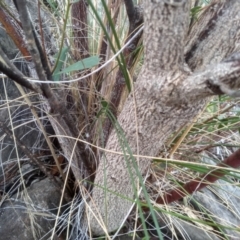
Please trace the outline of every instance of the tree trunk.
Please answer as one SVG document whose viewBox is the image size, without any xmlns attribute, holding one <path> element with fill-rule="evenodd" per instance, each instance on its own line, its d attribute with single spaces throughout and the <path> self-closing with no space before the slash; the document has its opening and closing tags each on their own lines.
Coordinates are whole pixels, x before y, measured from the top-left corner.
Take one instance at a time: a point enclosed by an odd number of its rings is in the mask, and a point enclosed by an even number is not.
<svg viewBox="0 0 240 240">
<path fill-rule="evenodd" d="M 240 0 L 231 0 L 213 1 L 189 33 L 190 13 L 191 0 L 150 0 L 144 0 L 144 64 L 132 92 L 129 96 L 121 113 L 117 119 L 124 132 L 122 132 L 116 124 L 116 129 L 111 132 L 106 147 L 106 151 L 100 160 L 96 176 L 91 200 L 86 213 L 86 219 L 89 223 L 93 235 L 99 235 L 116 230 L 126 218 L 134 203 L 136 198 L 137 183 L 140 175 L 145 176 L 151 162 L 146 156 L 156 156 L 170 135 L 191 121 L 204 107 L 210 96 L 221 94 L 238 95 L 237 90 L 240 86 L 240 56 L 236 54 L 226 60 L 222 60 L 240 49 L 239 39 Z M 140 174 L 133 165 L 137 164 Z M 135 155 L 133 159 L 131 153 Z"/>
</svg>

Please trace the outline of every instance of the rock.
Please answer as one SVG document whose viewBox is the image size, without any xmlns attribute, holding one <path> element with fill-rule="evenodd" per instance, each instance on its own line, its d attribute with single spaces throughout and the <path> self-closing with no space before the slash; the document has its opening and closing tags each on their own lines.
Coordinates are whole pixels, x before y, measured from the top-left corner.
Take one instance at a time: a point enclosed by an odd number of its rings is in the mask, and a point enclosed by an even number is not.
<svg viewBox="0 0 240 240">
<path fill-rule="evenodd" d="M 238 185 L 233 185 L 232 180 L 226 181 L 220 179 L 213 184 L 203 189 L 200 192 L 196 192 L 193 196 L 194 202 L 195 202 L 205 208 L 205 211 L 211 214 L 211 218 L 213 219 L 215 223 L 221 225 L 219 227 L 223 233 L 227 235 L 229 239 L 234 240 L 240 239 L 240 234 L 239 230 L 240 222 L 240 214 L 239 216 L 240 208 L 239 204 L 240 194 L 240 189 Z M 221 149 L 213 148 L 212 152 L 210 157 L 207 152 L 202 154 L 202 161 L 207 164 L 216 165 L 216 162 L 212 160 L 214 155 L 216 159 L 223 159 L 227 157 L 237 149 L 228 149 L 227 153 Z M 237 173 L 232 173 L 232 179 L 236 174 L 236 179 L 238 179 Z"/>
<path fill-rule="evenodd" d="M 13 81 L 9 79 L 0 78 L 0 120 L 5 122 L 10 129 L 14 128 L 14 133 L 17 138 L 21 140 L 26 147 L 34 154 L 49 153 L 49 149 L 47 145 L 43 134 L 32 113 L 30 108 Z M 0 128 L 0 192 L 6 192 L 11 185 L 16 181 L 16 174 L 19 170 L 18 160 L 21 164 L 27 161 L 28 159 L 20 148 L 15 145 L 14 141 L 4 134 Z M 19 51 L 4 29 L 0 27 L 0 31 L 1 47 L 10 60 L 16 59 L 14 61 L 15 66 L 26 75 L 30 73 L 26 61 L 18 57 Z M 49 123 L 48 119 L 43 117 L 46 115 L 41 111 L 42 105 L 38 95 L 32 93 L 26 89 L 24 89 L 27 96 L 30 100 L 42 122 L 47 133 L 54 134 L 53 130 Z"/>
<path fill-rule="evenodd" d="M 183 239 L 202 240 L 221 240 L 216 235 L 210 232 L 195 225 L 188 222 L 184 221 L 180 219 L 177 219 L 174 224 L 176 232 L 183 237 Z"/>
<path fill-rule="evenodd" d="M 207 213 L 211 213 L 211 217 L 217 225 L 219 223 L 219 229 L 227 235 L 230 240 L 236 240 L 240 239 L 239 227 L 240 223 L 239 208 L 239 189 L 234 189 L 234 186 L 231 186 L 231 184 L 224 181 L 216 182 L 217 186 L 213 188 L 211 187 L 203 189 L 201 192 L 196 192 L 193 197 L 196 202 L 203 206 Z M 221 191 L 221 184 L 222 184 L 223 188 Z"/>
<path fill-rule="evenodd" d="M 45 240 L 50 239 L 55 222 L 57 212 L 61 196 L 60 192 L 51 181 L 47 178 L 39 182 L 32 184 L 26 192 L 21 192 L 20 194 L 16 194 L 9 199 L 5 200 L 0 209 L 0 227 L 1 239 L 16 240 L 30 240 L 37 239 Z"/>
<path fill-rule="evenodd" d="M 198 226 L 194 224 L 173 216 L 174 215 L 159 213 L 156 216 L 164 238 L 163 239 L 184 240 L 184 239 L 199 240 L 221 240 L 215 234 L 206 229 L 198 227 Z M 154 236 L 157 236 L 157 233 L 155 229 L 154 232 Z M 151 228 L 155 228 L 153 223 Z M 173 230 L 174 227 L 174 232 Z"/>
</svg>

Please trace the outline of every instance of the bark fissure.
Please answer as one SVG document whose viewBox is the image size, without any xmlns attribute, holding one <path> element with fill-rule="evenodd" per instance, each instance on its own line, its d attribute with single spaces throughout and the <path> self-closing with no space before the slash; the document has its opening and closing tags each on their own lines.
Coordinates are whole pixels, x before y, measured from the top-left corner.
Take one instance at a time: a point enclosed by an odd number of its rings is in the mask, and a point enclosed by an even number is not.
<svg viewBox="0 0 240 240">
<path fill-rule="evenodd" d="M 239 14 L 240 6 L 239 1 L 223 1 L 210 11 L 206 9 L 207 22 L 203 25 L 213 28 L 196 34 L 207 35 L 199 41 L 196 37 L 193 42 L 187 38 L 188 45 L 185 52 L 191 56 L 187 59 L 191 66 L 190 70 L 184 61 L 184 49 L 188 30 L 190 1 L 146 1 L 144 7 L 144 64 L 134 87 L 135 98 L 130 94 L 118 118 L 118 122 L 122 127 L 129 147 L 134 154 L 156 156 L 166 140 L 173 133 L 192 121 L 197 114 L 201 111 L 207 102 L 209 96 L 222 93 L 230 95 L 239 89 L 240 80 L 239 69 L 239 56 L 235 55 L 224 61 L 221 61 L 239 47 L 237 40 L 239 33 L 239 27 L 230 28 L 233 21 L 240 18 Z M 129 176 L 128 165 L 123 156 L 107 152 L 100 160 L 90 204 L 91 211 L 86 216 L 90 218 L 90 229 L 94 235 L 104 234 L 104 230 L 91 213 L 92 210 L 109 232 L 117 229 L 128 214 L 135 199 L 133 185 Z M 117 132 L 112 130 L 105 148 L 114 151 L 120 152 L 124 149 L 119 142 Z M 140 172 L 144 175 L 150 165 L 150 161 L 139 157 L 138 162 Z M 219 52 L 211 50 L 213 42 L 220 48 Z M 229 38 L 233 44 L 232 46 L 224 41 Z M 202 71 L 191 73 L 191 70 L 203 69 Z M 219 35 L 223 30 L 226 36 Z M 137 119 L 135 117 L 135 103 L 136 107 Z M 133 174 L 133 178 L 137 180 L 137 175 Z M 129 167 L 134 173 L 134 166 Z M 236 15 L 232 16 L 232 10 Z M 196 32 L 193 26 L 192 31 Z M 137 140 L 136 135 L 138 135 L 138 145 Z M 213 22 L 217 19 L 217 23 Z M 202 54 L 202 50 L 206 55 Z"/>
<path fill-rule="evenodd" d="M 240 96 L 240 53 L 231 54 L 240 50 L 240 0 L 214 0 L 212 5 L 205 10 L 201 17 L 189 31 L 189 9 L 191 4 L 191 0 L 144 0 L 145 25 L 144 32 L 144 64 L 137 80 L 133 88 L 134 94 L 130 94 L 123 109 L 118 118 L 119 125 L 124 129 L 122 133 L 119 127 L 111 132 L 105 148 L 112 151 L 101 154 L 90 203 L 91 210 L 87 209 L 86 215 L 89 219 L 90 227 L 93 234 L 98 235 L 104 234 L 104 229 L 95 218 L 94 213 L 108 232 L 116 230 L 123 222 L 137 197 L 134 193 L 136 184 L 139 177 L 134 165 L 138 164 L 139 170 L 144 177 L 151 163 L 148 159 L 141 157 L 132 158 L 114 153 L 114 151 L 128 153 L 130 147 L 132 154 L 145 155 L 155 157 L 159 152 L 170 135 L 192 121 L 207 102 L 209 97 L 217 94 L 227 94 L 231 96 Z M 53 111 L 47 114 L 54 128 L 65 155 L 69 161 L 72 157 L 71 167 L 76 179 L 80 180 L 92 173 L 92 169 L 88 169 L 89 163 L 88 152 L 84 143 L 76 143 L 79 131 L 74 123 L 74 116 L 69 115 L 64 102 L 60 101 L 59 92 L 51 90 L 50 85 L 41 85 L 41 89 L 36 85 L 27 81 L 25 77 L 14 69 L 2 53 L 2 59 L 0 59 L 0 69 L 22 85 L 46 97 Z M 41 46 L 34 42 L 31 25 L 24 31 L 30 34 L 27 38 L 29 45 L 32 45 L 31 58 L 39 68 L 39 77 L 43 79 L 49 78 L 46 72 L 40 50 Z M 125 1 L 130 21 L 133 15 L 133 6 L 132 2 Z M 119 73 L 119 83 L 123 85 L 124 80 Z M 22 21 L 29 21 L 25 13 Z M 128 65 L 131 61 L 131 57 L 125 59 Z M 129 34 L 133 32 L 134 27 L 130 26 Z M 131 48 L 128 48 L 127 53 L 131 53 Z M 17 3 L 27 3 L 22 0 Z M 112 96 L 117 97 L 118 92 Z M 136 182 L 132 183 L 132 177 Z"/>
<path fill-rule="evenodd" d="M 186 44 L 185 53 L 186 60 L 188 64 L 192 71 L 201 70 L 205 68 L 209 63 L 213 64 L 218 63 L 222 60 L 227 57 L 232 53 L 240 50 L 240 42 L 239 7 L 240 1 L 233 1 L 223 0 L 220 2 L 216 0 L 209 6 L 204 13 L 191 29 L 187 38 Z M 207 30 L 204 29 L 209 29 L 209 24 L 219 11 L 219 9 L 224 9 L 219 16 L 218 15 L 213 29 L 211 29 L 211 32 L 208 30 L 208 34 L 204 34 Z"/>
</svg>

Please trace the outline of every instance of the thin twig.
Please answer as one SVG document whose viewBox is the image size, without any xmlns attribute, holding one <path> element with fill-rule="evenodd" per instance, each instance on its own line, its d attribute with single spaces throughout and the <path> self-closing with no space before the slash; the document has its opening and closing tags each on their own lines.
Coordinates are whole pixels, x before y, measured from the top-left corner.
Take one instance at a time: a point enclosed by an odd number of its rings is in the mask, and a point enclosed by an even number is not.
<svg viewBox="0 0 240 240">
<path fill-rule="evenodd" d="M 134 4 L 132 0 L 124 0 L 125 5 L 127 14 L 128 16 L 129 22 L 132 23 L 134 21 L 135 17 L 135 8 Z"/>
<path fill-rule="evenodd" d="M 44 80 L 51 79 L 51 74 L 40 43 L 37 37 L 30 19 L 27 8 L 26 1 L 24 0 L 13 1 L 17 7 L 19 13 L 19 17 L 21 21 L 28 45 L 28 49 L 31 54 L 39 79 Z M 57 120 L 55 116 L 51 115 L 53 121 L 59 125 L 58 129 L 61 129 L 59 134 L 65 133 L 69 136 L 77 137 L 79 132 L 77 128 L 74 120 L 67 109 L 65 103 L 61 99 L 57 92 L 53 92 L 49 84 L 41 84 L 41 86 L 44 96 L 46 97 L 51 108 L 51 113 L 57 113 L 59 117 Z M 77 156 L 74 160 L 75 166 L 82 166 L 85 172 L 84 177 L 87 177 L 91 175 L 91 171 L 88 160 L 88 151 L 86 151 L 85 144 L 78 142 L 77 144 L 78 148 L 76 151 Z M 82 179 L 83 175 L 81 177 L 78 169 L 77 173 L 73 166 L 73 171 L 76 179 Z M 73 141 L 70 141 L 70 146 Z M 66 146 L 62 146 L 63 149 Z"/>
<path fill-rule="evenodd" d="M 40 87 L 33 83 L 29 82 L 23 74 L 12 64 L 0 46 L 0 57 L 1 55 L 0 62 L 0 71 L 4 73 L 6 75 L 11 79 L 17 83 L 37 93 L 43 94 L 40 88 Z"/>
<path fill-rule="evenodd" d="M 41 3 L 42 2 L 38 1 L 38 13 L 39 29 L 41 38 L 42 46 L 43 51 L 45 60 L 47 60 L 46 50 L 44 36 L 43 28 L 42 24 L 41 9 Z M 51 76 L 51 72 L 49 68 L 49 74 L 50 72 L 49 76 Z"/>
<path fill-rule="evenodd" d="M 205 174 L 187 183 L 183 186 L 166 193 L 162 196 L 158 197 L 155 201 L 159 204 L 169 204 L 175 201 L 179 200 L 188 195 L 200 190 L 205 187 L 216 181 L 222 177 L 227 174 L 227 171 L 220 168 L 222 167 L 227 168 L 225 167 L 230 167 L 234 169 L 238 168 L 240 165 L 240 149 L 239 149 L 222 162 L 216 166 L 216 169 L 212 170 Z"/>
<path fill-rule="evenodd" d="M 29 159 L 29 160 L 32 164 L 36 164 L 42 172 L 52 180 L 57 183 L 58 187 L 59 185 L 55 178 L 54 177 L 47 169 L 39 159 L 35 157 L 24 143 L 15 135 L 14 136 L 12 132 L 3 121 L 0 121 L 0 127 L 6 135 L 10 136 L 8 137 L 15 141 L 18 146 L 26 155 Z"/>
<path fill-rule="evenodd" d="M 23 33 L 22 29 L 18 22 L 11 16 L 1 7 L 0 8 L 0 21 L 7 33 L 11 38 L 15 44 L 27 61 L 31 61 L 31 55 L 28 50 L 26 46 L 26 44 L 24 40 Z"/>
<path fill-rule="evenodd" d="M 27 45 L 28 49 L 31 54 L 33 62 L 34 62 L 35 66 L 39 79 L 46 80 L 46 75 L 43 68 L 40 55 L 35 41 L 33 32 L 34 32 L 31 21 L 30 20 L 28 11 L 27 7 L 26 2 L 25 0 L 20 0 L 16 1 L 17 8 L 19 13 L 19 17 L 21 21 L 24 32 L 26 37 Z"/>
</svg>

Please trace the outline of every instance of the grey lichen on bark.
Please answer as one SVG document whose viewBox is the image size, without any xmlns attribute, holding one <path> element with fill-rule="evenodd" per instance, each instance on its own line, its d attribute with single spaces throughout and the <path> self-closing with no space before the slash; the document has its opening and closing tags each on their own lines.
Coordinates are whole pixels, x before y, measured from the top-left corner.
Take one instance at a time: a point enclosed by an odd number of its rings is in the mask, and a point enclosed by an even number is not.
<svg viewBox="0 0 240 240">
<path fill-rule="evenodd" d="M 226 93 L 224 88 L 220 87 L 224 84 L 230 89 L 238 89 L 240 81 L 240 68 L 238 56 L 207 68 L 207 64 L 216 62 L 213 61 L 215 52 L 211 51 L 205 59 L 198 51 L 205 44 L 204 50 L 210 48 L 212 43 L 208 36 L 212 33 L 218 36 L 218 43 L 222 46 L 226 46 L 221 37 L 221 25 L 215 24 L 213 29 L 209 29 L 207 37 L 203 38 L 196 44 L 187 39 L 191 1 L 152 1 L 144 0 L 144 64 L 133 89 L 134 94 L 130 94 L 120 115 L 118 121 L 123 130 L 127 143 L 133 154 L 152 156 L 156 156 L 166 140 L 172 133 L 193 120 L 206 103 L 209 96 Z M 126 161 L 123 155 L 113 153 L 127 151 L 121 145 L 117 131 L 113 130 L 105 147 L 112 152 L 106 152 L 100 161 L 96 176 L 92 193 L 92 197 L 86 212 L 86 217 L 93 235 L 99 235 L 116 230 L 127 216 L 136 198 L 131 180 L 131 176 L 137 183 L 138 176 L 132 165 L 130 169 L 133 174 L 129 174 L 129 165 L 130 161 Z M 240 3 L 236 0 L 225 1 L 216 7 L 208 18 L 206 25 L 211 26 L 213 20 L 217 18 L 220 22 L 225 19 L 226 25 L 231 26 L 231 19 L 227 16 L 233 11 L 240 11 Z M 150 165 L 150 161 L 142 156 L 135 160 L 143 177 Z M 184 59 L 184 49 L 186 41 L 190 43 L 192 47 L 187 47 L 185 51 L 189 54 L 189 60 L 193 65 L 197 62 L 198 66 L 194 66 L 192 70 L 203 68 L 202 72 L 197 72 L 193 74 Z M 234 45 L 222 48 L 218 62 L 238 48 L 235 37 Z M 239 30 L 235 28 L 234 36 L 239 35 Z M 240 19 L 238 12 L 234 17 Z M 225 31 L 228 35 L 231 28 Z M 231 81 L 227 80 L 230 76 Z M 175 2 L 179 4 L 170 4 Z"/>
</svg>

